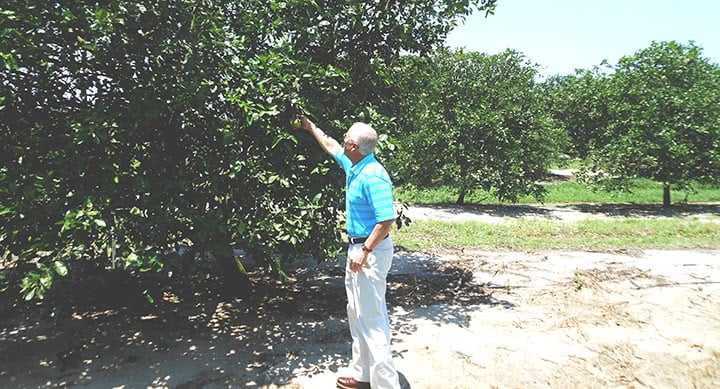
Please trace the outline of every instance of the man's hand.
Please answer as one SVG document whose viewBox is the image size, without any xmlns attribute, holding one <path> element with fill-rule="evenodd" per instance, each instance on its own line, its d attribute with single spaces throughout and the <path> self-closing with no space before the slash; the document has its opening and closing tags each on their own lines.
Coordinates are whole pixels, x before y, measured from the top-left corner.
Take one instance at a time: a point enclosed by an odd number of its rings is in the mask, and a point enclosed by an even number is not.
<svg viewBox="0 0 720 389">
<path fill-rule="evenodd" d="M 303 117 L 300 117 L 300 128 L 301 128 L 307 131 L 312 131 L 313 127 L 315 127 L 315 124 L 309 119 L 305 116 L 301 116 Z"/>
<path fill-rule="evenodd" d="M 348 258 L 350 270 L 354 272 L 360 272 L 367 262 L 367 260 L 369 253 L 363 250 L 358 250 L 358 252 L 352 255 Z"/>
<path fill-rule="evenodd" d="M 312 134 L 318 143 L 325 152 L 332 156 L 342 147 L 337 141 L 332 138 L 328 136 L 318 127 L 311 120 L 304 116 L 300 117 L 301 123 L 301 128 Z"/>
</svg>

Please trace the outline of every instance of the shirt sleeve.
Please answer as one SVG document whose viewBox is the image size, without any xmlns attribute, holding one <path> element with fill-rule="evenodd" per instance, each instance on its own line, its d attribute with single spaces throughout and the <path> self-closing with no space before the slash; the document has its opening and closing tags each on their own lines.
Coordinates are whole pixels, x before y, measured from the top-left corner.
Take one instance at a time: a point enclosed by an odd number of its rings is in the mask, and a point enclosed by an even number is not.
<svg viewBox="0 0 720 389">
<path fill-rule="evenodd" d="M 345 172 L 347 174 L 352 166 L 352 162 L 344 153 L 344 152 L 343 148 L 339 148 L 333 156 L 335 160 Z"/>
<path fill-rule="evenodd" d="M 366 195 L 369 203 L 373 210 L 375 217 L 376 223 L 392 220 L 396 219 L 392 196 L 392 183 L 388 180 L 383 179 L 379 177 L 372 177 L 366 181 L 364 189 Z"/>
</svg>

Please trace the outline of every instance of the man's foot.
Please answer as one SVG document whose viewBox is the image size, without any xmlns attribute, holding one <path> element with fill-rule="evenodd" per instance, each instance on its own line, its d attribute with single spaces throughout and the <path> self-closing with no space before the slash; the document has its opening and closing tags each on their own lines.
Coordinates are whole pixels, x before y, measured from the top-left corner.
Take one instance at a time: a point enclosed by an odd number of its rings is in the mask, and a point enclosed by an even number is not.
<svg viewBox="0 0 720 389">
<path fill-rule="evenodd" d="M 336 384 L 337 388 L 344 389 L 370 389 L 370 385 L 368 382 L 364 382 L 358 381 L 354 378 L 350 377 L 338 377 Z"/>
</svg>

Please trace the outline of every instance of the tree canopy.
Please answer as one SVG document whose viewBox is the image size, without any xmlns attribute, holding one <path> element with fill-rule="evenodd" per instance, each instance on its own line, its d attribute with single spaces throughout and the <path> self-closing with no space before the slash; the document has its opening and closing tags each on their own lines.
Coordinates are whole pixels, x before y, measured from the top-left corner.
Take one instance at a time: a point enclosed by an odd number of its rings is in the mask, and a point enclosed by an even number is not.
<svg viewBox="0 0 720 389">
<path fill-rule="evenodd" d="M 568 143 L 563 145 L 563 150 L 569 157 L 586 158 L 596 146 L 605 144 L 609 141 L 604 135 L 610 118 L 608 108 L 609 76 L 602 68 L 598 67 L 591 70 L 579 70 L 576 75 L 553 76 L 541 84 L 539 89 L 540 97 L 544 102 L 544 111 L 554 119 L 556 125 L 562 127 L 568 138 Z"/>
<path fill-rule="evenodd" d="M 189 254 L 211 252 L 229 277 L 242 277 L 243 269 L 232 251 L 241 247 L 278 270 L 282 259 L 292 252 L 308 252 L 322 259 L 335 252 L 339 231 L 336 220 L 341 203 L 338 176 L 328 162 L 289 130 L 288 121 L 299 113 L 311 113 L 333 134 L 371 109 L 383 96 L 377 67 L 398 57 L 401 52 L 427 52 L 442 41 L 456 19 L 476 9 L 492 10 L 495 0 L 374 2 L 301 0 L 295 1 L 110 1 L 98 2 L 58 1 L 45 4 L 19 0 L 4 2 L 0 14 L 0 86 L 0 251 L 5 261 L 17 262 L 26 276 L 22 289 L 27 298 L 43 295 L 57 274 L 63 275 L 79 262 L 145 271 L 173 264 L 180 245 L 190 248 Z"/>
<path fill-rule="evenodd" d="M 670 205 L 670 187 L 675 186 L 681 189 L 689 189 L 693 181 L 718 184 L 720 176 L 720 90 L 720 67 L 702 56 L 702 49 L 692 43 L 685 45 L 672 41 L 668 42 L 656 42 L 632 55 L 621 58 L 608 84 L 609 120 L 602 136 L 606 141 L 591 151 L 590 181 L 610 187 L 626 187 L 629 178 L 641 177 L 653 179 L 664 184 L 663 205 Z"/>
<path fill-rule="evenodd" d="M 544 189 L 538 183 L 558 150 L 557 139 L 560 135 L 543 112 L 535 88 L 536 67 L 528 62 L 522 54 L 511 50 L 495 55 L 489 55 L 459 50 L 440 50 L 428 58 L 412 56 L 404 57 L 401 65 L 391 69 L 393 82 L 399 93 L 399 126 L 402 132 L 402 150 L 398 151 L 394 163 L 407 176 L 407 182 L 424 187 L 446 185 L 458 189 L 458 203 L 463 203 L 465 195 L 471 190 L 484 189 L 502 200 L 516 201 L 518 197 L 529 194 L 541 198 Z"/>
</svg>

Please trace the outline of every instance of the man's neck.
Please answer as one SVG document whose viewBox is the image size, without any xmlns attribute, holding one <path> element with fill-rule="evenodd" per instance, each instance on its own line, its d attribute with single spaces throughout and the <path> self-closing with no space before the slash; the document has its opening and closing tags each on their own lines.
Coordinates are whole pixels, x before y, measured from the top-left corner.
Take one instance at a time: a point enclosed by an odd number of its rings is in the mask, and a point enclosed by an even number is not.
<svg viewBox="0 0 720 389">
<path fill-rule="evenodd" d="M 364 155 L 357 153 L 357 155 L 348 156 L 348 157 L 351 161 L 353 166 L 357 165 L 358 163 L 367 157 L 368 157 L 372 154 Z"/>
</svg>

